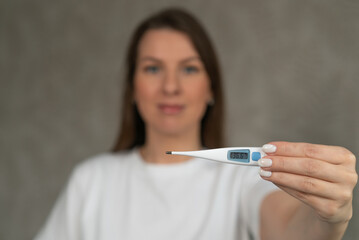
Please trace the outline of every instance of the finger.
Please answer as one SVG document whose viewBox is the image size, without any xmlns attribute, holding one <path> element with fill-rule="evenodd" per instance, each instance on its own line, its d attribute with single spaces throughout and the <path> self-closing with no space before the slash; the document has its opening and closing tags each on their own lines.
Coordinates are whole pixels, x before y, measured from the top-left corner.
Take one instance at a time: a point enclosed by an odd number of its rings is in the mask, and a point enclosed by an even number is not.
<svg viewBox="0 0 359 240">
<path fill-rule="evenodd" d="M 268 156 L 258 161 L 259 164 L 264 170 L 274 172 L 283 172 L 292 173 L 298 175 L 308 176 L 331 182 L 345 182 L 349 181 L 350 175 L 347 168 L 340 165 L 336 165 L 320 160 L 311 159 L 307 158 L 299 158 L 276 156 Z"/>
<path fill-rule="evenodd" d="M 272 152 L 267 152 L 268 155 L 276 155 L 283 156 L 300 157 L 317 159 L 329 162 L 333 164 L 342 164 L 344 163 L 351 164 L 351 166 L 355 165 L 355 157 L 350 151 L 345 148 L 337 146 L 331 146 L 315 144 L 303 143 L 281 142 L 272 142 L 263 146 L 264 152 L 268 146 L 273 145 L 276 147 L 275 151 L 273 153 L 274 148 L 268 148 L 272 150 Z"/>
<path fill-rule="evenodd" d="M 269 176 L 265 176 L 265 174 L 261 174 L 262 178 L 266 180 L 270 181 L 275 184 L 290 188 L 297 191 L 317 196 L 324 198 L 332 199 L 336 199 L 340 197 L 338 194 L 346 190 L 346 188 L 342 188 L 341 185 L 333 183 L 310 177 L 280 172 L 274 172 Z"/>
</svg>

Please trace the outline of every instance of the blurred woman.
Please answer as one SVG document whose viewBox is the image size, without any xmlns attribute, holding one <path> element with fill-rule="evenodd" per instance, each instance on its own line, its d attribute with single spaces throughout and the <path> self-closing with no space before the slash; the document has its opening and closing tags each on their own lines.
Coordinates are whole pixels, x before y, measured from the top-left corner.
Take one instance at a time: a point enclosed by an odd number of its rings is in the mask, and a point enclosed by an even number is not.
<svg viewBox="0 0 359 240">
<path fill-rule="evenodd" d="M 250 167 L 224 164 L 186 157 L 165 155 L 166 150 L 195 150 L 223 146 L 223 119 L 224 111 L 220 71 L 215 52 L 205 31 L 196 19 L 185 11 L 177 9 L 167 9 L 150 17 L 140 24 L 135 32 L 128 48 L 126 82 L 123 105 L 121 131 L 112 152 L 100 155 L 86 161 L 76 167 L 66 188 L 59 199 L 38 239 L 237 239 L 341 239 L 352 214 L 352 192 L 357 180 L 354 155 L 344 148 L 304 143 L 274 142 L 262 146 L 269 155 L 259 161 L 261 169 Z"/>
</svg>

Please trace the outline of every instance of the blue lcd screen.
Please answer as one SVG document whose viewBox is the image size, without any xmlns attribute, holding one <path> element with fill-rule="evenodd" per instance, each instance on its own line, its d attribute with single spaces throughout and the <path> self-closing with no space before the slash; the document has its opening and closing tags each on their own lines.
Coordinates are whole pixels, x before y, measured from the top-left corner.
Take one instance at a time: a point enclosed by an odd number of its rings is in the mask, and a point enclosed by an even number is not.
<svg viewBox="0 0 359 240">
<path fill-rule="evenodd" d="M 232 150 L 228 151 L 227 158 L 229 160 L 243 162 L 249 162 L 250 160 L 250 150 L 248 149 L 240 149 L 236 150 Z"/>
</svg>

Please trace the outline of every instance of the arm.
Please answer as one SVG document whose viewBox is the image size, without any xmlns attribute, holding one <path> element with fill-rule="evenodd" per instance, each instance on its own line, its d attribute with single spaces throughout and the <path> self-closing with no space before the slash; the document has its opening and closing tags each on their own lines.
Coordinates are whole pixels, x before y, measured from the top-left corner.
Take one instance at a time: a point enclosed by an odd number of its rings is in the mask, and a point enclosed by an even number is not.
<svg viewBox="0 0 359 240">
<path fill-rule="evenodd" d="M 327 240 L 336 239 L 341 239 L 349 222 L 345 221 L 343 223 L 333 224 L 320 220 L 312 209 L 284 192 L 277 191 L 277 192 L 271 194 L 265 198 L 261 208 L 261 239 L 265 240 L 269 239 L 273 239 L 277 240 L 282 239 L 300 240 L 304 239 L 308 240 L 315 239 L 323 239 Z"/>
<path fill-rule="evenodd" d="M 284 191 L 272 193 L 264 199 L 261 209 L 261 239 L 323 239 L 328 240 L 333 239 L 341 239 L 352 216 L 352 193 L 358 177 L 355 171 L 355 158 L 353 154 L 344 148 L 339 147 L 299 143 L 275 142 L 276 150 L 268 155 L 266 159 L 272 159 L 271 167 L 268 163 L 261 161 L 262 169 L 262 178 L 272 182 Z"/>
</svg>

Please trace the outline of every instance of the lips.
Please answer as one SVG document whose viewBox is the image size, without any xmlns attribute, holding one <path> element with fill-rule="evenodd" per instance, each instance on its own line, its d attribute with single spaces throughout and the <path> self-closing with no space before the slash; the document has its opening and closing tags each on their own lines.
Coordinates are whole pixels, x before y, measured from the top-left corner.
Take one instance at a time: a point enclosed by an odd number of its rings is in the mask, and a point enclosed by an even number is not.
<svg viewBox="0 0 359 240">
<path fill-rule="evenodd" d="M 161 112 L 165 114 L 172 115 L 178 114 L 182 112 L 184 108 L 184 105 L 176 104 L 159 104 L 159 108 Z"/>
</svg>

